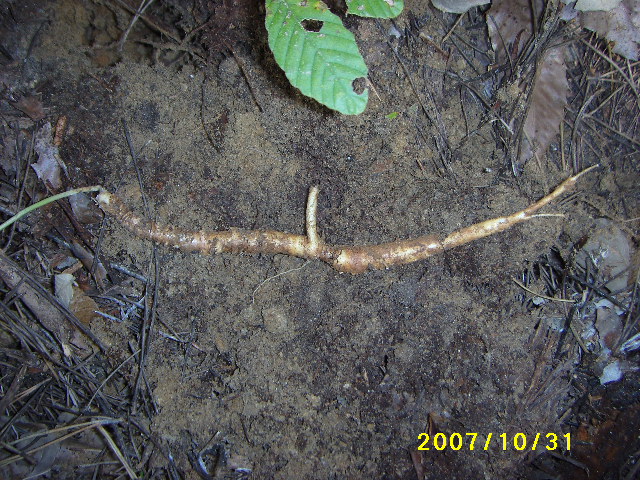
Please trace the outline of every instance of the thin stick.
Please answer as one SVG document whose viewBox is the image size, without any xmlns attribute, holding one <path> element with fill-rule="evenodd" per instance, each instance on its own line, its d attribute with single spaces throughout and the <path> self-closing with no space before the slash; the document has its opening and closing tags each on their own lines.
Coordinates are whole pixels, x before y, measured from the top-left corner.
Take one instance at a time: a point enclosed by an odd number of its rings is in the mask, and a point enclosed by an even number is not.
<svg viewBox="0 0 640 480">
<path fill-rule="evenodd" d="M 568 303 L 576 303 L 576 301 L 568 299 L 550 297 L 545 295 L 540 294 L 528 288 L 523 284 L 515 279 L 511 280 L 522 289 L 536 297 L 551 301 L 563 302 Z"/>
<path fill-rule="evenodd" d="M 97 426 L 98 431 L 102 434 L 106 441 L 109 447 L 125 469 L 130 479 L 134 479 L 134 480 L 138 478 L 134 471 L 114 441 L 106 430 L 101 424 Z"/>
<path fill-rule="evenodd" d="M 118 51 L 122 51 L 127 38 L 130 32 L 137 21 L 144 13 L 147 8 L 152 4 L 154 0 L 145 1 L 147 0 L 142 0 L 139 6 L 131 20 L 129 26 L 123 34 L 118 44 Z"/>
<path fill-rule="evenodd" d="M 292 268 L 282 272 L 276 274 L 267 278 L 258 284 L 258 286 L 253 290 L 252 295 L 252 300 L 251 304 L 253 305 L 255 302 L 255 295 L 260 288 L 266 283 L 277 278 L 293 272 L 300 270 L 306 266 L 309 262 L 308 260 L 300 266 Z"/>
<path fill-rule="evenodd" d="M 442 240 L 432 235 L 374 245 L 355 246 L 326 244 L 317 234 L 316 214 L 318 189 L 312 186 L 309 193 L 306 214 L 307 236 L 271 230 L 243 230 L 232 228 L 227 231 L 186 231 L 170 226 L 162 226 L 136 215 L 115 195 L 103 189 L 97 196 L 98 205 L 107 213 L 113 216 L 125 227 L 139 237 L 186 251 L 198 251 L 204 253 L 242 253 L 285 254 L 307 259 L 320 259 L 339 271 L 354 274 L 363 273 L 372 269 L 382 269 L 423 260 L 435 254 L 506 230 L 517 224 L 539 216 L 536 212 L 558 198 L 572 188 L 581 176 L 594 169 L 597 165 L 588 168 L 564 181 L 551 193 L 524 209 L 513 214 L 484 221 L 454 232 Z"/>
<path fill-rule="evenodd" d="M 464 16 L 463 14 L 460 14 L 453 25 L 446 34 L 441 41 L 440 44 L 443 45 L 453 33 L 455 29 L 456 29 L 462 20 Z"/>
</svg>

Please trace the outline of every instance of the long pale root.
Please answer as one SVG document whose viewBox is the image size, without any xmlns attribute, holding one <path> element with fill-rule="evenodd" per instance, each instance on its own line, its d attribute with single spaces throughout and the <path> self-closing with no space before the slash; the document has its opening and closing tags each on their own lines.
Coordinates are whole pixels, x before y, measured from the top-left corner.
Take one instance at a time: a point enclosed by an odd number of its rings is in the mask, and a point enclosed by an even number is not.
<svg viewBox="0 0 640 480">
<path fill-rule="evenodd" d="M 565 180 L 551 193 L 523 210 L 507 216 L 487 220 L 456 231 L 442 240 L 432 235 L 374 245 L 351 246 L 327 244 L 318 236 L 316 218 L 318 187 L 312 187 L 309 192 L 306 213 L 306 236 L 277 231 L 263 230 L 244 230 L 233 228 L 227 231 L 188 231 L 169 226 L 163 226 L 134 214 L 117 196 L 102 189 L 97 197 L 99 206 L 137 236 L 187 251 L 199 251 L 205 253 L 248 253 L 285 254 L 307 259 L 319 259 L 326 262 L 338 271 L 359 274 L 371 269 L 382 269 L 423 260 L 435 254 L 503 231 L 536 216 L 536 212 L 568 191 L 582 175 L 597 167 L 593 166 Z"/>
</svg>

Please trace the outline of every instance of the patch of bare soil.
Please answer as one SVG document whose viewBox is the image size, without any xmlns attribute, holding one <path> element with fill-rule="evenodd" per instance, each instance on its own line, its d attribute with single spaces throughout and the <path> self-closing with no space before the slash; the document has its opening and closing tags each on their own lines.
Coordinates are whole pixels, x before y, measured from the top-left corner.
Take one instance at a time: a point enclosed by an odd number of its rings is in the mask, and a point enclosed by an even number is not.
<svg viewBox="0 0 640 480">
<path fill-rule="evenodd" d="M 636 435 L 619 453 L 599 436 L 605 424 L 611 431 L 637 425 L 638 395 L 637 352 L 622 380 L 602 387 L 583 357 L 585 338 L 566 319 L 577 315 L 574 293 L 594 301 L 601 297 L 578 280 L 562 291 L 574 254 L 588 239 L 595 218 L 607 216 L 634 242 L 640 210 L 637 145 L 581 125 L 579 145 L 566 124 L 564 140 L 525 165 L 523 174 L 514 178 L 509 157 L 500 148 L 497 109 L 488 110 L 461 78 L 481 94 L 493 91 L 495 77 L 483 76 L 492 61 L 484 17 L 477 12 L 466 15 L 445 44 L 439 43 L 457 18 L 434 11 L 426 1 L 410 2 L 395 22 L 347 18 L 347 26 L 355 33 L 375 87 L 364 115 L 343 117 L 314 103 L 290 87 L 268 51 L 261 10 L 247 2 L 155 2 L 122 38 L 133 17 L 123 1 L 61 1 L 7 2 L 3 24 L 2 121 L 7 210 L 14 210 L 25 171 L 30 199 L 45 191 L 25 163 L 32 134 L 42 123 L 66 116 L 69 124 L 59 152 L 67 167 L 65 187 L 100 184 L 115 192 L 136 211 L 162 223 L 193 230 L 270 229 L 304 234 L 304 209 L 309 186 L 319 185 L 318 227 L 325 241 L 336 244 L 378 243 L 430 233 L 443 236 L 462 227 L 527 207 L 573 173 L 565 152 L 578 147 L 576 168 L 601 163 L 601 169 L 581 180 L 574 195 L 546 210 L 565 217 L 544 217 L 418 263 L 356 276 L 338 273 L 325 264 L 281 255 L 192 255 L 139 240 L 110 218 L 87 226 L 109 275 L 100 289 L 84 268 L 85 290 L 110 317 L 93 317 L 87 327 L 106 347 L 93 358 L 88 341 L 59 362 L 74 365 L 70 358 L 103 359 L 96 385 L 77 400 L 58 398 L 68 411 L 97 415 L 106 404 L 133 423 L 108 430 L 139 477 L 202 478 L 582 478 L 587 470 L 617 473 L 607 478 L 627 478 L 640 446 Z M 6 254 L 19 261 L 41 251 L 42 278 L 61 271 L 50 259 L 73 255 L 50 239 L 77 235 L 54 206 L 19 228 Z M 512 438 L 524 433 L 531 443 L 537 433 L 558 435 L 558 449 L 515 449 Z M 45 115 L 36 124 L 13 106 L 13 96 L 37 97 Z M 92 476 L 96 467 L 77 464 L 49 469 L 51 478 Z M 629 289 L 626 339 L 638 332 Z M 609 451 L 597 466 L 587 448 L 599 442 Z M 101 472 L 115 477 L 121 465 L 113 455 Z M 86 404 L 99 384 L 109 403 Z M 570 73 L 577 88 L 585 67 L 576 59 Z M 439 451 L 432 442 L 437 433 L 453 443 Z M 571 299 L 567 303 L 541 300 L 530 292 Z M 428 450 L 419 450 L 421 432 L 429 435 Z M 9 334 L 3 351 L 19 348 Z M 16 150 L 24 160 L 11 172 Z M 61 420 L 50 417 L 41 421 L 51 428 Z M 452 449 L 458 432 L 465 447 Z M 472 433 L 477 433 L 475 450 L 468 448 Z"/>
</svg>

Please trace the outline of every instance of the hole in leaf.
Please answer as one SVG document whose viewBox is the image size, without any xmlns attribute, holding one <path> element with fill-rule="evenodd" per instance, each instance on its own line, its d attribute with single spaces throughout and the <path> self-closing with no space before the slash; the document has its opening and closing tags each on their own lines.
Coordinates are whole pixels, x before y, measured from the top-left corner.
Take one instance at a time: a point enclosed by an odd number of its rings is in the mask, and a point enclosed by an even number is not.
<svg viewBox="0 0 640 480">
<path fill-rule="evenodd" d="M 352 81 L 352 87 L 355 92 L 355 93 L 359 95 L 363 93 L 367 85 L 367 80 L 365 77 L 361 77 L 356 79 Z"/>
<path fill-rule="evenodd" d="M 323 22 L 321 21 L 316 20 L 312 19 L 305 19 L 301 21 L 301 25 L 306 31 L 313 32 L 319 32 L 323 25 Z"/>
</svg>

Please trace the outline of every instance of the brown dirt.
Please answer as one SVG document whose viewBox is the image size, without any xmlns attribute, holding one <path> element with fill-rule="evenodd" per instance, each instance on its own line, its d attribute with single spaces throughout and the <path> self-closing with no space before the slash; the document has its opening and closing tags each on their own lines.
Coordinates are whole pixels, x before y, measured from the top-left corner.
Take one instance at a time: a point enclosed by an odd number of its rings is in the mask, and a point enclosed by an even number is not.
<svg viewBox="0 0 640 480">
<path fill-rule="evenodd" d="M 157 315 L 145 371 L 159 409 L 148 427 L 166 443 L 186 478 L 197 478 L 185 452 L 213 444 L 222 445 L 229 460 L 219 476 L 230 475 L 230 464 L 251 469 L 255 478 L 417 478 L 412 458 L 421 432 L 506 434 L 566 431 L 556 415 L 570 404 L 568 382 L 559 387 L 549 409 L 533 402 L 531 390 L 536 366 L 547 361 L 540 317 L 522 302 L 523 291 L 511 281 L 554 245 L 566 249 L 586 233 L 598 209 L 621 217 L 638 217 L 638 195 L 622 208 L 623 189 L 615 170 L 581 180 L 577 197 L 550 210 L 567 214 L 566 219 L 543 218 L 417 264 L 355 276 L 337 274 L 325 264 L 276 255 L 201 256 L 159 247 Z M 468 78 L 475 75 L 453 48 L 450 61 L 414 35 L 408 47 L 393 40 L 419 92 L 439 125 L 428 123 L 411 87 L 387 43 L 387 23 L 350 18 L 376 90 L 365 113 L 356 117 L 339 116 L 305 98 L 290 87 L 266 50 L 263 30 L 256 31 L 256 44 L 237 43 L 233 54 L 199 63 L 186 56 L 171 64 L 154 59 L 152 48 L 136 42 L 150 33 L 139 21 L 121 58 L 104 46 L 119 39 L 123 23 L 109 3 L 62 1 L 37 6 L 44 22 L 32 54 L 39 63 L 36 83 L 49 117 L 68 115 L 70 128 L 61 151 L 70 169 L 69 186 L 102 184 L 143 213 L 141 192 L 123 132 L 123 118 L 130 130 L 151 215 L 163 222 L 191 229 L 264 228 L 303 233 L 306 194 L 311 185 L 320 185 L 318 220 L 321 233 L 331 243 L 374 243 L 428 233 L 445 234 L 483 219 L 510 213 L 536 200 L 569 175 L 554 152 L 528 164 L 520 178 L 513 177 L 482 106 L 464 89 L 438 72 L 449 68 Z M 422 461 L 429 478 L 508 478 L 537 455 L 492 448 L 488 451 L 422 451 Z M 109 222 L 102 248 L 102 257 L 147 276 L 154 251 L 151 244 L 135 239 L 115 222 Z M 108 346 L 114 366 L 131 354 L 127 345 L 137 326 L 94 319 L 91 328 Z M 425 1 L 416 1 L 395 23 L 403 27 L 412 15 L 425 21 L 423 32 L 441 38 L 444 30 Z M 449 142 L 448 157 L 443 160 L 431 138 L 439 134 Z M 124 281 L 114 272 L 113 284 Z M 181 344 L 166 335 L 179 335 Z"/>
</svg>

